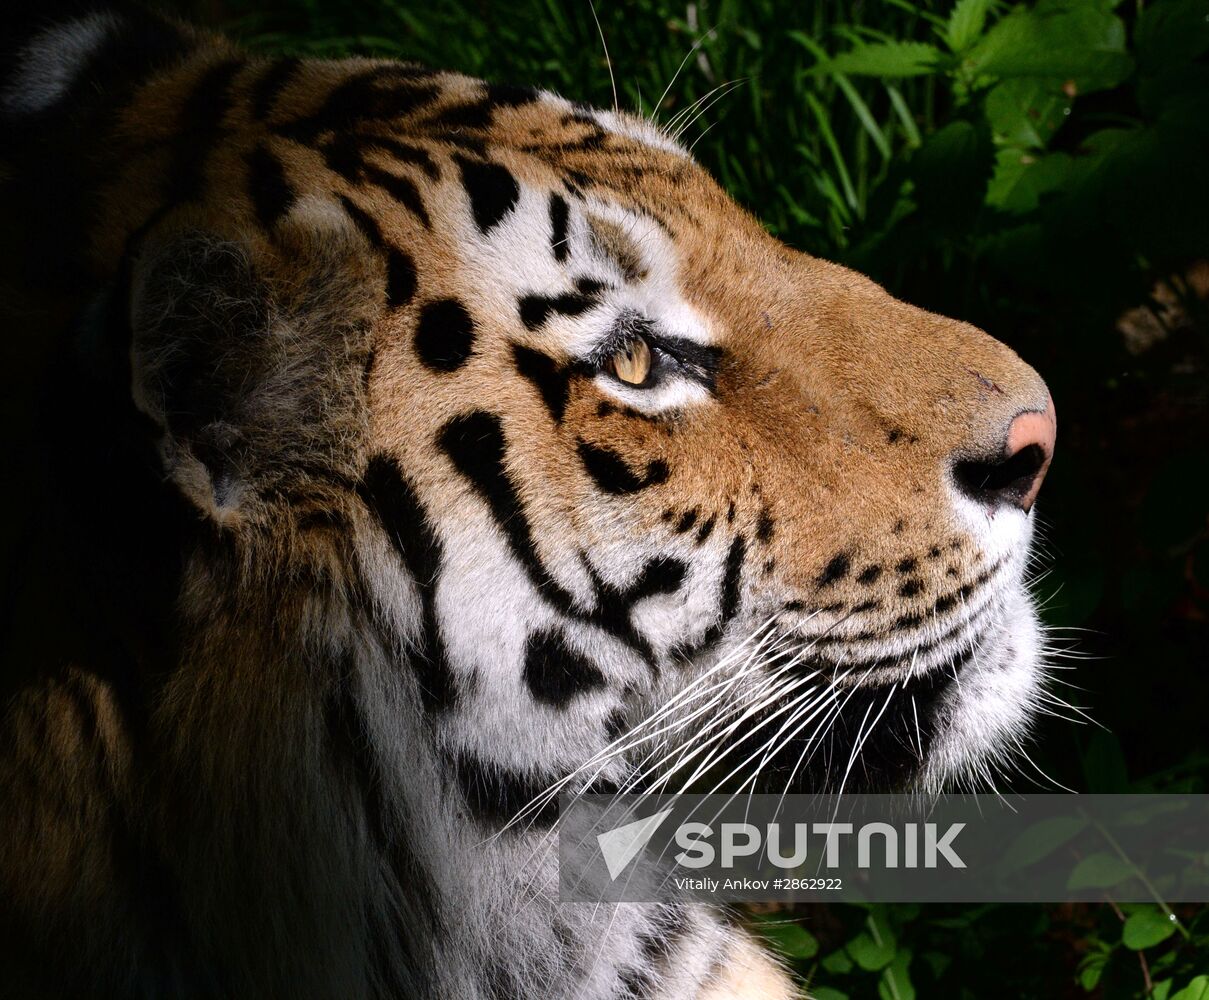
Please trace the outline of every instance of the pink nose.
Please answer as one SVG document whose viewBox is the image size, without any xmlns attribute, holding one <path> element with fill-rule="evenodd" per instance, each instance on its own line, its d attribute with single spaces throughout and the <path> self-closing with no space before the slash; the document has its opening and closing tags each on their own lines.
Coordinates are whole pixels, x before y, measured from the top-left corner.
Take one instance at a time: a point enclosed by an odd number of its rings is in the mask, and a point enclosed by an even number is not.
<svg viewBox="0 0 1209 1000">
<path fill-rule="evenodd" d="M 1056 443 L 1056 409 L 1051 395 L 1045 412 L 1025 412 L 1015 417 L 1008 430 L 1005 462 L 1010 463 L 1022 456 L 1031 453 L 1032 457 L 1023 462 L 1026 467 L 1035 466 L 1028 488 L 1020 497 L 1019 504 L 1025 511 L 1031 509 L 1053 457 Z"/>
<path fill-rule="evenodd" d="M 962 491 L 972 498 L 988 506 L 1013 505 L 1027 512 L 1031 509 L 1053 457 L 1056 440 L 1056 410 L 1051 396 L 1044 411 L 1029 411 L 1018 414 L 1010 423 L 1000 456 L 992 460 L 960 461 L 954 469 L 956 480 Z"/>
</svg>

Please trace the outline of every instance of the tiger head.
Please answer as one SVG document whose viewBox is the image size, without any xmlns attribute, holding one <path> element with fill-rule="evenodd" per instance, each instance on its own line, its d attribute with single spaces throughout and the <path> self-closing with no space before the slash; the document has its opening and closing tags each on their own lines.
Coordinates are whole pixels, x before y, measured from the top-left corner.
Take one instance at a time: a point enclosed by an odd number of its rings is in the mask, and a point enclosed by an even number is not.
<svg viewBox="0 0 1209 1000">
<path fill-rule="evenodd" d="M 265 599 L 320 578 L 388 635 L 389 656 L 461 777 L 467 795 L 485 809 L 513 808 L 574 770 L 616 783 L 667 773 L 751 780 L 758 768 L 774 788 L 937 787 L 977 775 L 1017 746 L 1042 690 L 1040 628 L 1025 585 L 1035 497 L 1055 447 L 1055 412 L 1044 382 L 1008 348 L 971 326 L 904 304 L 861 275 L 784 246 L 734 203 L 676 142 L 642 118 L 588 109 L 549 94 L 381 62 L 261 62 L 210 48 L 141 87 L 114 130 L 127 147 L 101 197 L 104 210 L 90 250 L 103 267 L 125 260 L 135 403 L 153 424 L 165 473 L 209 527 L 192 568 L 211 580 L 219 558 L 262 582 Z"/>
</svg>

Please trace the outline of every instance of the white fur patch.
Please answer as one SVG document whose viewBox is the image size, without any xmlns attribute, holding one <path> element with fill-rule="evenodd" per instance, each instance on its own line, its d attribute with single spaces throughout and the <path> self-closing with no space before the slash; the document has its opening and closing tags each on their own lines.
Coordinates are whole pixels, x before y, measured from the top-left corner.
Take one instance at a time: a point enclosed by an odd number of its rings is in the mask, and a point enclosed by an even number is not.
<svg viewBox="0 0 1209 1000">
<path fill-rule="evenodd" d="M 12 115 L 34 115 L 47 110 L 65 96 L 89 57 L 120 24 L 120 19 L 111 13 L 96 13 L 48 29 L 30 42 L 18 57 L 19 69 L 0 99 L 0 105 Z"/>
<path fill-rule="evenodd" d="M 1004 608 L 1004 621 L 994 642 L 989 644 L 965 666 L 947 692 L 938 710 L 937 729 L 926 766 L 917 783 L 928 792 L 939 792 L 948 787 L 972 787 L 992 777 L 991 770 L 1018 753 L 1040 699 L 1043 674 L 1040 627 L 1030 599 L 1022 585 L 1010 592 Z"/>
<path fill-rule="evenodd" d="M 642 118 L 627 114 L 610 111 L 598 110 L 593 115 L 598 124 L 613 134 L 635 140 L 648 146 L 669 152 L 682 157 L 689 158 L 689 152 L 660 130 Z"/>
</svg>

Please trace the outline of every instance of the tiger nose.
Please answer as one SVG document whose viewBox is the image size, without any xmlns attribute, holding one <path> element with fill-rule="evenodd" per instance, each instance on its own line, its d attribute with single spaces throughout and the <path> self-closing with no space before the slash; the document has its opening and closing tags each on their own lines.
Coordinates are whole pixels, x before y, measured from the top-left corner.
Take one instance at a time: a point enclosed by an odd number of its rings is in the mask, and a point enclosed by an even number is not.
<svg viewBox="0 0 1209 1000">
<path fill-rule="evenodd" d="M 970 498 L 990 507 L 1015 506 L 1027 512 L 1031 509 L 1052 459 L 1056 442 L 1056 411 L 1050 395 L 1045 410 L 1020 412 L 1010 421 L 999 455 L 992 459 L 961 460 L 953 467 L 958 488 Z"/>
</svg>

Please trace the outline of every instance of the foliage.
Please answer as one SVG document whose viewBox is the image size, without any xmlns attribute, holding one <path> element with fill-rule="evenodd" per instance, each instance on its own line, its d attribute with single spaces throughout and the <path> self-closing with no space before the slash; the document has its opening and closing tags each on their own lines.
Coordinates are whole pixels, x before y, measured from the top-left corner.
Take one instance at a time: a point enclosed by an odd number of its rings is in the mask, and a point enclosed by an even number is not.
<svg viewBox="0 0 1209 1000">
<path fill-rule="evenodd" d="M 1053 719 L 1041 732 L 1036 766 L 1065 785 L 1093 791 L 1204 791 L 1209 767 L 1209 392 L 1209 318 L 1181 275 L 1187 265 L 1209 256 L 1209 0 L 818 0 L 793 6 L 776 0 L 630 0 L 453 1 L 424 5 L 382 0 L 177 0 L 193 16 L 220 24 L 254 47 L 324 54 L 373 53 L 415 60 L 499 80 L 538 84 L 599 106 L 614 104 L 607 46 L 619 105 L 656 117 L 776 234 L 800 249 L 856 266 L 911 301 L 977 323 L 1014 346 L 1047 377 L 1062 415 L 1062 441 L 1042 498 L 1049 576 L 1041 586 L 1054 645 L 1103 658 L 1079 664 L 1077 678 L 1106 732 Z M 814 906 L 763 915 L 759 927 L 794 961 L 816 1000 L 1065 996 L 1209 1000 L 1209 910 L 1147 905 L 1049 906 Z M 1069 831 L 1049 830 L 1021 854 L 1051 849 Z M 1111 884 L 1113 875 L 1090 862 L 1082 877 Z"/>
<path fill-rule="evenodd" d="M 945 996 L 959 1000 L 1003 996 L 1021 997 L 1096 996 L 1108 999 L 1145 997 L 1157 1000 L 1209 1000 L 1209 910 L 1188 907 L 1183 916 L 1157 904 L 1105 904 L 1099 907 L 1079 906 L 1034 907 L 985 904 L 980 906 L 895 904 L 857 904 L 802 909 L 795 915 L 764 913 L 757 918 L 756 929 L 799 970 L 814 1000 L 878 997 L 882 1000 L 913 1000 L 917 997 Z"/>
</svg>

